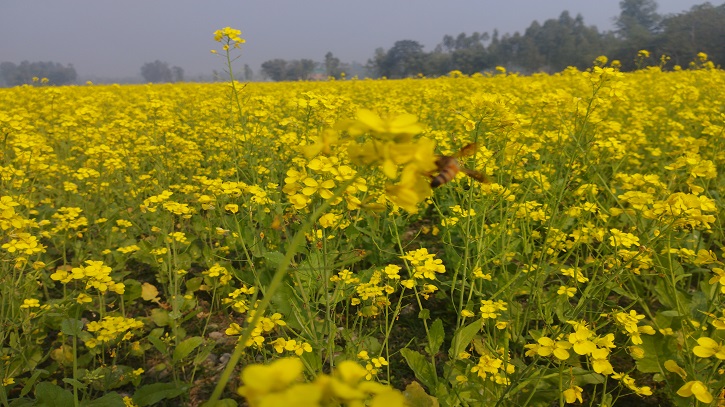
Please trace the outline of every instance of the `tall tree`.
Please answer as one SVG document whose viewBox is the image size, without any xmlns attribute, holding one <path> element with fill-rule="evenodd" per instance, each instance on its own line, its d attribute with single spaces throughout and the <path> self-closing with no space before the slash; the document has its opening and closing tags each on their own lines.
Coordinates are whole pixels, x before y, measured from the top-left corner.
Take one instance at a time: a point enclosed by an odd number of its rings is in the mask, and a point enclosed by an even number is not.
<svg viewBox="0 0 725 407">
<path fill-rule="evenodd" d="M 385 61 L 387 52 L 381 47 L 375 49 L 373 57 L 368 60 L 365 67 L 369 74 L 374 77 L 380 77 L 385 76 Z"/>
<path fill-rule="evenodd" d="M 656 45 L 661 16 L 656 12 L 657 4 L 655 0 L 621 0 L 620 5 L 620 13 L 615 22 L 617 38 L 619 39 L 616 48 L 608 55 L 614 59 L 621 60 L 623 70 L 635 69 L 640 62 L 634 62 L 639 50 L 644 49 L 653 52 Z"/>
<path fill-rule="evenodd" d="M 168 65 L 168 63 L 157 60 L 153 62 L 145 63 L 141 68 L 141 74 L 145 81 L 153 83 L 172 82 L 173 80 L 173 74 L 171 69 Z"/>
<path fill-rule="evenodd" d="M 184 71 L 181 67 L 177 66 L 173 66 L 171 69 L 172 73 L 172 78 L 173 82 L 183 82 L 184 80 Z"/>
<path fill-rule="evenodd" d="M 309 79 L 315 68 L 316 64 L 313 60 L 307 59 L 302 59 L 300 60 L 294 60 L 289 62 L 287 66 L 286 80 L 305 80 Z"/>
<path fill-rule="evenodd" d="M 281 81 L 285 80 L 287 71 L 287 61 L 277 58 L 279 59 L 268 60 L 261 64 L 261 68 L 263 73 L 268 77 L 274 81 Z"/>
<path fill-rule="evenodd" d="M 264 62 L 261 66 L 264 74 L 274 81 L 304 80 L 309 79 L 317 64 L 312 60 L 306 59 L 287 61 L 283 59 L 275 59 Z"/>
<path fill-rule="evenodd" d="M 450 69 L 444 72 L 437 72 L 437 74 L 444 74 L 453 70 L 458 70 L 466 74 L 472 74 L 488 68 L 490 64 L 489 57 L 484 44 L 489 38 L 488 33 L 482 33 L 475 32 L 468 37 L 464 32 L 454 38 L 451 36 L 444 36 L 443 41 L 435 50 L 446 50 L 449 54 L 449 61 Z"/>
<path fill-rule="evenodd" d="M 393 47 L 382 55 L 376 53 L 376 58 L 374 62 L 379 75 L 391 78 L 401 78 L 413 76 L 423 72 L 425 63 L 425 56 L 422 45 L 416 41 L 410 40 L 402 40 L 396 42 Z"/>
<path fill-rule="evenodd" d="M 247 64 L 245 64 L 244 67 L 244 75 L 245 81 L 250 81 L 253 79 L 254 73 L 251 67 Z"/>
<path fill-rule="evenodd" d="M 658 29 L 661 17 L 657 12 L 658 5 L 655 0 L 623 0 L 619 2 L 620 8 L 620 14 L 614 23 L 617 28 L 617 32 L 620 38 L 627 40 L 637 40 L 646 39 L 652 36 Z"/>
<path fill-rule="evenodd" d="M 326 75 L 329 77 L 333 77 L 338 78 L 342 71 L 340 67 L 340 59 L 333 56 L 332 52 L 328 52 L 325 56 L 324 64 L 325 68 Z"/>
</svg>

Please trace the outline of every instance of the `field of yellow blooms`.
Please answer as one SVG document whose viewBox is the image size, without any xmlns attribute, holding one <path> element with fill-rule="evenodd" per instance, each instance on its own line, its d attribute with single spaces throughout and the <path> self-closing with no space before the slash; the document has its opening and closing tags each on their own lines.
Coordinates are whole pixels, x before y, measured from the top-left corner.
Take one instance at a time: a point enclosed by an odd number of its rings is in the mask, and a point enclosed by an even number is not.
<svg viewBox="0 0 725 407">
<path fill-rule="evenodd" d="M 505 73 L 432 79 L 331 81 L 322 83 L 185 84 L 130 86 L 19 87 L 0 91 L 0 406 L 111 406 L 188 405 L 227 406 L 358 405 L 386 406 L 527 405 L 723 405 L 725 380 L 725 282 L 723 216 L 725 148 L 725 71 L 713 69 L 663 71 L 656 67 L 625 74 L 605 65 L 603 57 L 591 70 L 525 77 Z M 483 183 L 461 173 L 440 187 L 430 188 L 438 155 L 451 155 L 475 141 L 475 153 L 460 158 L 461 165 L 487 176 Z"/>
</svg>

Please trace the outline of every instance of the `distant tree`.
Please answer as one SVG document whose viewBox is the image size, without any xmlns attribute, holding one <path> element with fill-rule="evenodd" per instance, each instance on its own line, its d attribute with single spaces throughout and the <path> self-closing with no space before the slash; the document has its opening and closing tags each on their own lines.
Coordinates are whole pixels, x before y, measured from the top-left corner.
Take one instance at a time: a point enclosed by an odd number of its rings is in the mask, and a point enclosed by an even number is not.
<svg viewBox="0 0 725 407">
<path fill-rule="evenodd" d="M 169 68 L 168 63 L 157 60 L 153 62 L 145 63 L 141 68 L 141 74 L 146 82 L 156 83 L 171 82 L 173 81 L 173 76 L 171 68 Z"/>
<path fill-rule="evenodd" d="M 423 73 L 427 76 L 442 76 L 450 72 L 455 69 L 452 62 L 451 53 L 444 51 L 447 49 L 440 43 L 434 50 L 434 51 L 426 55 L 425 60 Z"/>
<path fill-rule="evenodd" d="M 303 59 L 297 60 L 290 61 L 287 65 L 286 80 L 308 80 L 315 69 L 316 64 L 313 60 L 307 59 Z"/>
<path fill-rule="evenodd" d="M 413 76 L 423 72 L 425 68 L 425 54 L 423 51 L 423 46 L 416 41 L 410 40 L 404 40 L 396 42 L 390 50 L 379 52 L 376 49 L 376 55 L 370 62 L 372 68 L 376 71 L 379 76 L 384 76 L 390 78 L 401 78 Z"/>
<path fill-rule="evenodd" d="M 183 82 L 184 80 L 184 71 L 181 67 L 175 66 L 174 65 L 171 69 L 173 82 Z"/>
<path fill-rule="evenodd" d="M 564 10 L 558 19 L 549 19 L 540 26 L 532 24 L 526 32 L 525 37 L 533 39 L 534 49 L 524 49 L 522 55 L 522 64 L 531 70 L 541 70 L 549 72 L 558 72 L 571 65 L 581 69 L 590 66 L 593 60 L 602 53 L 602 38 L 596 27 L 586 26 L 581 15 L 572 18 L 568 12 Z M 525 45 L 531 45 L 527 41 Z"/>
<path fill-rule="evenodd" d="M 705 52 L 715 64 L 725 65 L 725 4 L 716 7 L 708 3 L 699 5 L 693 6 L 690 11 L 666 17 L 661 22 L 662 31 L 658 44 L 659 51 L 671 57 L 672 63 L 684 66 L 695 59 L 697 52 Z"/>
<path fill-rule="evenodd" d="M 17 67 L 14 63 L 10 62 L 2 62 L 0 65 L 0 86 L 12 86 L 11 84 L 16 74 Z"/>
<path fill-rule="evenodd" d="M 621 0 L 619 4 L 621 11 L 616 20 L 616 31 L 599 32 L 595 26 L 587 26 L 581 14 L 573 17 L 565 10 L 558 18 L 546 20 L 542 25 L 535 20 L 523 34 L 518 33 L 501 35 L 495 29 L 490 37 L 487 33 L 460 34 L 456 36 L 446 35 L 431 53 L 424 53 L 422 45 L 413 40 L 398 41 L 391 49 L 377 48 L 365 67 L 372 76 L 394 78 L 413 76 L 421 72 L 428 76 L 444 75 L 452 70 L 459 70 L 467 74 L 488 70 L 497 65 L 501 65 L 512 71 L 527 73 L 539 71 L 558 72 L 572 66 L 582 69 L 588 68 L 598 56 L 605 55 L 611 60 L 619 60 L 623 71 L 636 69 L 638 51 L 643 49 L 651 51 L 652 59 L 643 63 L 648 64 L 658 64 L 658 56 L 663 53 L 670 55 L 678 64 L 683 65 L 694 60 L 698 52 L 705 52 L 714 64 L 725 65 L 725 4 L 716 7 L 708 3 L 693 7 L 689 12 L 663 17 L 657 13 L 657 4 L 655 0 Z"/>
<path fill-rule="evenodd" d="M 73 83 L 77 80 L 77 74 L 74 67 L 70 64 L 66 66 L 55 62 L 34 62 L 22 61 L 19 65 L 9 62 L 0 63 L 0 77 L 2 77 L 2 82 L 7 86 L 14 86 L 33 83 L 33 77 L 42 78 L 47 78 L 52 85 L 63 85 Z"/>
<path fill-rule="evenodd" d="M 441 43 L 437 45 L 433 52 L 426 55 L 426 69 L 424 73 L 429 76 L 445 75 L 453 70 L 458 70 L 466 74 L 470 74 L 484 70 L 490 65 L 490 58 L 484 44 L 491 37 L 486 33 L 480 33 L 475 32 L 469 37 L 463 32 L 456 37 L 445 35 Z"/>
<path fill-rule="evenodd" d="M 247 64 L 245 64 L 244 67 L 244 75 L 245 81 L 252 81 L 254 74 L 252 68 Z"/>
<path fill-rule="evenodd" d="M 647 50 L 653 52 L 656 44 L 656 37 L 661 19 L 661 16 L 656 12 L 657 8 L 657 4 L 655 0 L 623 0 L 619 2 L 620 8 L 620 14 L 615 21 L 617 39 L 619 40 L 609 56 L 622 62 L 622 70 L 636 69 L 635 58 L 639 50 Z"/>
<path fill-rule="evenodd" d="M 482 34 L 475 32 L 470 37 L 463 33 L 458 35 L 454 43 L 454 49 L 451 54 L 451 64 L 453 68 L 460 71 L 465 74 L 471 74 L 482 71 L 488 68 L 490 64 L 490 59 L 487 51 L 482 41 L 487 41 L 489 37 L 487 33 Z"/>
<path fill-rule="evenodd" d="M 522 62 L 529 56 L 525 55 L 534 51 L 535 46 L 531 37 L 522 36 L 518 31 L 512 35 L 508 34 L 503 35 L 500 39 L 494 35 L 495 42 L 493 39 L 489 49 L 495 65 L 503 66 L 510 70 L 521 71 L 524 67 Z M 535 56 L 540 58 L 538 55 Z"/>
<path fill-rule="evenodd" d="M 656 12 L 658 6 L 656 0 L 623 0 L 619 2 L 620 8 L 620 14 L 614 23 L 617 28 L 617 32 L 620 38 L 627 40 L 640 40 L 649 38 L 657 31 L 662 17 Z"/>
<path fill-rule="evenodd" d="M 316 63 L 312 60 L 306 59 L 287 61 L 283 59 L 275 59 L 264 62 L 261 66 L 263 73 L 268 77 L 274 81 L 304 80 L 309 79 L 310 76 L 315 69 Z"/>
<path fill-rule="evenodd" d="M 383 66 L 385 63 L 386 51 L 381 47 L 375 49 L 373 57 L 367 60 L 365 67 L 369 75 L 373 77 L 380 77 L 384 76 L 383 71 Z"/>
<path fill-rule="evenodd" d="M 342 71 L 340 67 L 340 59 L 333 56 L 332 52 L 328 52 L 325 56 L 324 64 L 325 66 L 325 72 L 328 77 L 332 77 L 339 78 Z"/>
<path fill-rule="evenodd" d="M 263 73 L 268 77 L 274 81 L 282 81 L 286 79 L 287 65 L 287 61 L 283 59 L 275 59 L 269 60 L 261 64 L 261 68 Z"/>
</svg>

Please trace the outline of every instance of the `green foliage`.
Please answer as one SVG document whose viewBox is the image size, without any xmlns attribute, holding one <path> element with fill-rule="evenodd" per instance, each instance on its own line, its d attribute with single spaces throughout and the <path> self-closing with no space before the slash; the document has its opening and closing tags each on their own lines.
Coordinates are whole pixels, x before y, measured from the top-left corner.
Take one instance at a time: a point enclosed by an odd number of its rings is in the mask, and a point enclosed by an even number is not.
<svg viewBox="0 0 725 407">
<path fill-rule="evenodd" d="M 50 85 L 65 85 L 74 83 L 77 78 L 77 73 L 72 65 L 65 66 L 56 62 L 35 62 L 23 61 L 17 65 L 11 62 L 4 62 L 0 63 L 0 84 L 7 86 L 15 86 L 35 83 L 34 78 L 47 78 Z"/>
<path fill-rule="evenodd" d="M 169 67 L 169 63 L 156 60 L 152 62 L 145 63 L 141 68 L 141 74 L 144 80 L 144 81 L 152 83 L 159 83 L 180 82 L 184 80 L 184 73 L 183 69 L 177 66 Z"/>
<path fill-rule="evenodd" d="M 694 55 L 700 52 L 705 52 L 716 65 L 725 65 L 725 41 L 721 40 L 725 37 L 725 3 L 715 7 L 709 3 L 693 6 L 690 11 L 664 17 L 661 24 L 662 29 L 656 40 L 656 49 L 660 52 L 671 57 L 672 63 L 685 66 L 694 59 Z"/>
<path fill-rule="evenodd" d="M 262 71 L 264 74 L 274 81 L 285 81 L 304 80 L 308 79 L 316 67 L 316 63 L 309 59 L 293 60 L 289 61 L 282 59 L 275 59 L 266 61 L 261 65 Z"/>
<path fill-rule="evenodd" d="M 660 64 L 659 55 L 666 55 L 673 64 L 684 66 L 694 59 L 699 52 L 705 52 L 715 64 L 725 64 L 725 32 L 725 5 L 713 6 L 708 3 L 694 7 L 689 11 L 663 17 L 656 13 L 657 5 L 653 0 L 628 0 L 620 2 L 621 12 L 616 21 L 617 32 L 600 31 L 594 26 L 587 26 L 581 14 L 574 17 L 564 10 L 557 19 L 549 19 L 542 22 L 533 21 L 523 33 L 474 33 L 469 36 L 464 32 L 454 37 L 447 34 L 432 52 L 424 53 L 421 45 L 411 40 L 398 41 L 389 49 L 377 48 L 367 67 L 378 77 L 399 78 L 412 77 L 421 73 L 427 76 L 443 76 L 454 70 L 467 74 L 490 71 L 499 66 L 525 74 L 537 72 L 558 72 L 572 66 L 583 69 L 591 65 L 597 56 L 604 55 L 620 61 L 622 70 L 626 71 Z M 638 64 L 632 56 L 644 48 L 657 57 Z"/>
<path fill-rule="evenodd" d="M 163 400 L 169 399 L 173 399 L 188 391 L 186 386 L 180 386 L 174 383 L 155 383 L 142 386 L 137 389 L 133 396 L 133 401 L 141 407 L 153 405 Z"/>
</svg>

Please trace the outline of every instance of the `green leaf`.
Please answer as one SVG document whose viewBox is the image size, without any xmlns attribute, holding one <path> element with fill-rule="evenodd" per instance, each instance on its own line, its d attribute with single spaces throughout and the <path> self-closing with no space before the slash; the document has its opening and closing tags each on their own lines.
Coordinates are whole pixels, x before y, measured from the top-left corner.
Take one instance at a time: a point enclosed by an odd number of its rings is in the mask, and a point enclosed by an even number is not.
<svg viewBox="0 0 725 407">
<path fill-rule="evenodd" d="M 573 367 L 571 372 L 576 378 L 577 383 L 586 384 L 600 384 L 604 382 L 605 378 L 600 374 L 595 373 L 578 367 Z"/>
<path fill-rule="evenodd" d="M 195 277 L 188 280 L 187 280 L 185 284 L 187 291 L 194 292 L 196 292 L 200 288 L 203 283 L 203 278 L 201 277 Z"/>
<path fill-rule="evenodd" d="M 36 400 L 28 399 L 21 398 L 19 399 L 15 399 L 9 403 L 9 407 L 34 407 L 37 405 L 35 401 Z"/>
<path fill-rule="evenodd" d="M 80 334 L 82 330 L 83 326 L 83 322 L 79 320 L 75 319 L 64 319 L 61 323 L 61 332 L 68 336 L 76 336 Z"/>
<path fill-rule="evenodd" d="M 123 297 L 125 302 L 130 302 L 135 300 L 141 297 L 141 284 L 139 281 L 132 279 L 127 279 L 123 281 L 125 287 Z"/>
<path fill-rule="evenodd" d="M 459 328 L 454 334 L 449 352 L 449 358 L 452 360 L 456 360 L 459 354 L 465 350 L 471 343 L 475 337 L 480 331 L 482 327 L 482 321 L 480 319 L 464 327 Z"/>
<path fill-rule="evenodd" d="M 644 358 L 636 361 L 637 370 L 644 373 L 662 373 L 663 371 L 664 362 L 670 359 L 675 359 L 676 355 L 673 346 L 671 337 L 661 337 L 657 336 L 643 335 L 642 338 L 643 343 L 640 345 L 644 350 Z"/>
<path fill-rule="evenodd" d="M 75 388 L 82 389 L 86 389 L 87 387 L 88 386 L 76 379 L 70 378 L 64 378 L 61 380 L 65 383 L 69 384 Z"/>
<path fill-rule="evenodd" d="M 205 402 L 200 406 L 202 407 L 237 407 L 238 405 L 236 401 L 232 399 L 221 399 L 214 403 L 209 401 Z"/>
<path fill-rule="evenodd" d="M 134 402 L 141 407 L 155 404 L 165 399 L 172 399 L 179 396 L 187 391 L 187 387 L 183 385 L 172 383 L 154 383 L 138 388 L 133 397 Z"/>
<path fill-rule="evenodd" d="M 435 398 L 427 394 L 425 390 L 421 387 L 419 383 L 415 381 L 406 386 L 404 393 L 403 393 L 406 399 L 407 404 L 412 407 L 437 407 L 438 403 Z"/>
<path fill-rule="evenodd" d="M 41 382 L 36 386 L 35 391 L 36 401 L 35 406 L 41 407 L 65 407 L 74 405 L 74 398 L 71 392 L 49 382 Z"/>
<path fill-rule="evenodd" d="M 202 347 L 202 349 L 195 355 L 193 360 L 193 364 L 198 366 L 199 365 L 203 363 L 207 359 L 214 349 L 215 345 L 216 344 L 212 342 L 207 344 L 207 346 Z"/>
<path fill-rule="evenodd" d="M 433 323 L 429 331 L 430 354 L 433 355 L 437 354 L 444 340 L 445 335 L 442 320 L 437 318 Z"/>
<path fill-rule="evenodd" d="M 270 268 L 275 268 L 275 269 L 283 262 L 285 255 L 279 252 L 275 251 L 271 252 L 265 252 L 263 256 L 266 261 L 267 261 Z"/>
<path fill-rule="evenodd" d="M 688 308 L 690 307 L 690 298 L 684 293 L 677 289 L 672 287 L 666 279 L 659 279 L 655 285 L 654 292 L 659 302 L 663 304 L 666 308 L 673 309 L 677 309 L 681 306 Z"/>
<path fill-rule="evenodd" d="M 161 353 L 165 355 L 167 354 L 168 347 L 167 347 L 166 343 L 161 340 L 160 337 L 163 333 L 163 328 L 157 328 L 152 330 L 147 337 L 147 340 Z"/>
<path fill-rule="evenodd" d="M 32 374 L 25 383 L 23 388 L 20 394 L 21 398 L 25 396 L 32 390 L 35 383 L 41 374 L 48 374 L 48 370 L 39 369 L 35 369 Z"/>
<path fill-rule="evenodd" d="M 111 392 L 97 399 L 84 401 L 80 403 L 80 407 L 124 407 L 125 404 L 121 395 L 115 392 Z"/>
<path fill-rule="evenodd" d="M 183 341 L 174 349 L 172 357 L 174 362 L 178 362 L 182 360 L 187 357 L 190 353 L 204 342 L 203 338 L 197 336 L 195 337 L 190 337 Z"/>
<path fill-rule="evenodd" d="M 157 308 L 151 309 L 151 319 L 155 325 L 160 326 L 165 326 L 169 324 L 170 319 L 169 312 L 163 309 Z"/>
<path fill-rule="evenodd" d="M 437 378 L 435 370 L 431 364 L 423 355 L 416 351 L 405 348 L 400 350 L 408 365 L 414 373 L 417 379 L 425 386 L 430 389 L 435 388 L 436 378 Z"/>
<path fill-rule="evenodd" d="M 704 292 L 700 291 L 697 291 L 692 294 L 690 308 L 690 314 L 695 318 L 700 315 L 708 313 L 708 308 L 709 302 L 708 298 Z"/>
<path fill-rule="evenodd" d="M 92 387 L 96 390 L 106 393 L 113 389 L 118 388 L 127 384 L 133 379 L 134 375 L 132 374 L 133 368 L 125 365 L 115 365 L 113 366 L 105 366 L 94 370 L 89 374 L 100 379 L 92 381 Z"/>
<path fill-rule="evenodd" d="M 421 309 L 418 315 L 418 318 L 424 320 L 430 319 L 430 310 L 426 309 Z"/>
</svg>

